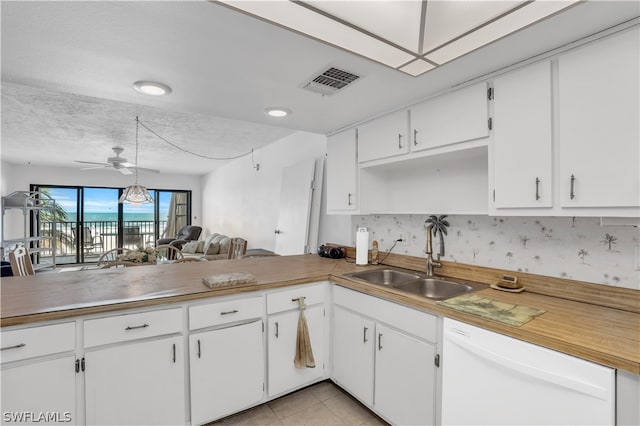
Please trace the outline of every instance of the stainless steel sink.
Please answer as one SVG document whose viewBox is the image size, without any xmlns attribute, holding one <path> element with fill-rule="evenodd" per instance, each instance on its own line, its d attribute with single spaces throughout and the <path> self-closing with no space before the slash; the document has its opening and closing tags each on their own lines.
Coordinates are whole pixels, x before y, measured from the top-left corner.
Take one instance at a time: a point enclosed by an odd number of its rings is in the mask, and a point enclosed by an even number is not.
<svg viewBox="0 0 640 426">
<path fill-rule="evenodd" d="M 370 270 L 346 274 L 345 277 L 353 278 L 362 280 L 372 284 L 387 286 L 392 286 L 413 280 L 419 279 L 421 275 L 390 269 L 378 269 L 376 270 Z"/>
<path fill-rule="evenodd" d="M 419 278 L 414 280 L 401 282 L 393 286 L 393 287 L 401 291 L 405 291 L 409 293 L 416 294 L 434 300 L 444 300 L 473 290 L 473 287 L 463 284 L 448 281 L 436 278 Z"/>
</svg>

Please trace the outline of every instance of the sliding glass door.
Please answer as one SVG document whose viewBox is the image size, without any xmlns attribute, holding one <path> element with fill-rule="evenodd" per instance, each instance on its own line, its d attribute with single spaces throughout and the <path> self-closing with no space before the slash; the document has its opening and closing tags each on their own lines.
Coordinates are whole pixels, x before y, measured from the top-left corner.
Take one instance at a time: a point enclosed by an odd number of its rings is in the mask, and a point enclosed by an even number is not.
<svg viewBox="0 0 640 426">
<path fill-rule="evenodd" d="M 79 252 L 78 263 L 91 262 L 97 262 L 101 255 L 107 250 L 118 247 L 119 190 L 114 188 L 95 188 L 88 187 L 80 189 L 81 220 L 73 227 L 79 243 Z"/>
<path fill-rule="evenodd" d="M 70 187 L 33 185 L 31 190 L 48 192 L 60 207 L 56 220 L 56 231 L 57 247 L 56 260 L 58 264 L 68 264 L 96 262 L 104 252 L 119 247 L 134 249 L 138 247 L 154 246 L 157 239 L 161 237 L 173 237 L 182 226 L 190 224 L 191 212 L 191 191 L 150 190 L 155 203 L 141 205 L 119 204 L 118 199 L 122 192 L 122 188 Z M 41 220 L 39 224 L 42 233 L 51 232 L 53 221 L 49 219 Z"/>
</svg>

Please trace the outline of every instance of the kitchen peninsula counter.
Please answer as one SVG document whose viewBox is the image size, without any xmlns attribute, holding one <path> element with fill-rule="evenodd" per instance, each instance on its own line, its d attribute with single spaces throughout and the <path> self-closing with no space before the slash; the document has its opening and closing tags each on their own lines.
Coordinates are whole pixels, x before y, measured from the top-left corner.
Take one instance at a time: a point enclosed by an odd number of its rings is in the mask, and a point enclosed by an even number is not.
<svg viewBox="0 0 640 426">
<path fill-rule="evenodd" d="M 346 278 L 342 274 L 373 268 L 369 266 L 357 266 L 342 259 L 334 260 L 312 255 L 301 255 L 157 265 L 60 273 L 45 273 L 27 277 L 2 278 L 1 287 L 1 311 L 0 325 L 4 327 L 142 307 L 265 290 L 299 284 L 329 280 L 339 285 L 436 314 L 456 319 L 516 338 L 629 372 L 640 374 L 640 313 L 598 305 L 596 301 L 588 303 L 526 291 L 518 294 L 493 290 L 485 284 L 479 284 L 478 293 L 496 300 L 543 309 L 545 313 L 520 327 L 515 327 L 444 307 L 431 300 L 390 288 L 372 285 Z M 256 276 L 257 283 L 210 289 L 202 283 L 202 277 L 229 272 L 248 272 Z M 633 298 L 640 303 L 640 292 L 631 290 L 627 293 Z"/>
</svg>

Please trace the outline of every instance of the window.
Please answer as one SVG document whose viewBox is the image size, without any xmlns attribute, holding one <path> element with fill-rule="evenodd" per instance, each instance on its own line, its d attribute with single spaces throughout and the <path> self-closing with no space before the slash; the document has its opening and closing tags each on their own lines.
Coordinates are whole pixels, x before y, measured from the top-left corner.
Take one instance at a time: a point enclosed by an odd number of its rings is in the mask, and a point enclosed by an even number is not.
<svg viewBox="0 0 640 426">
<path fill-rule="evenodd" d="M 191 191 L 183 190 L 149 190 L 154 199 L 154 203 L 137 206 L 117 203 L 123 188 L 39 185 L 32 185 L 32 190 L 47 192 L 60 206 L 57 219 L 56 230 L 57 249 L 56 260 L 57 264 L 67 264 L 96 262 L 105 251 L 118 247 L 135 248 L 139 246 L 153 246 L 158 238 L 175 235 L 182 226 L 191 224 Z M 51 232 L 52 224 L 51 219 L 43 218 L 38 225 L 41 231 Z"/>
</svg>

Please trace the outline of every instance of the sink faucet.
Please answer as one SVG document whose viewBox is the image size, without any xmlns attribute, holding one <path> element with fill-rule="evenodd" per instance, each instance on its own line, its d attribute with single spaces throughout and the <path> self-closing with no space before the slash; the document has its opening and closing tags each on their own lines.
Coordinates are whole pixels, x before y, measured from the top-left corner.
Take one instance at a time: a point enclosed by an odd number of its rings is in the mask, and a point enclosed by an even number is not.
<svg viewBox="0 0 640 426">
<path fill-rule="evenodd" d="M 430 223 L 426 228 L 426 234 L 427 238 L 426 247 L 427 260 L 426 261 L 426 277 L 433 277 L 433 268 L 442 266 L 440 262 L 433 260 L 433 256 L 432 241 L 433 237 L 432 232 L 432 226 Z M 439 255 L 437 255 L 437 259 L 439 260 Z"/>
</svg>

